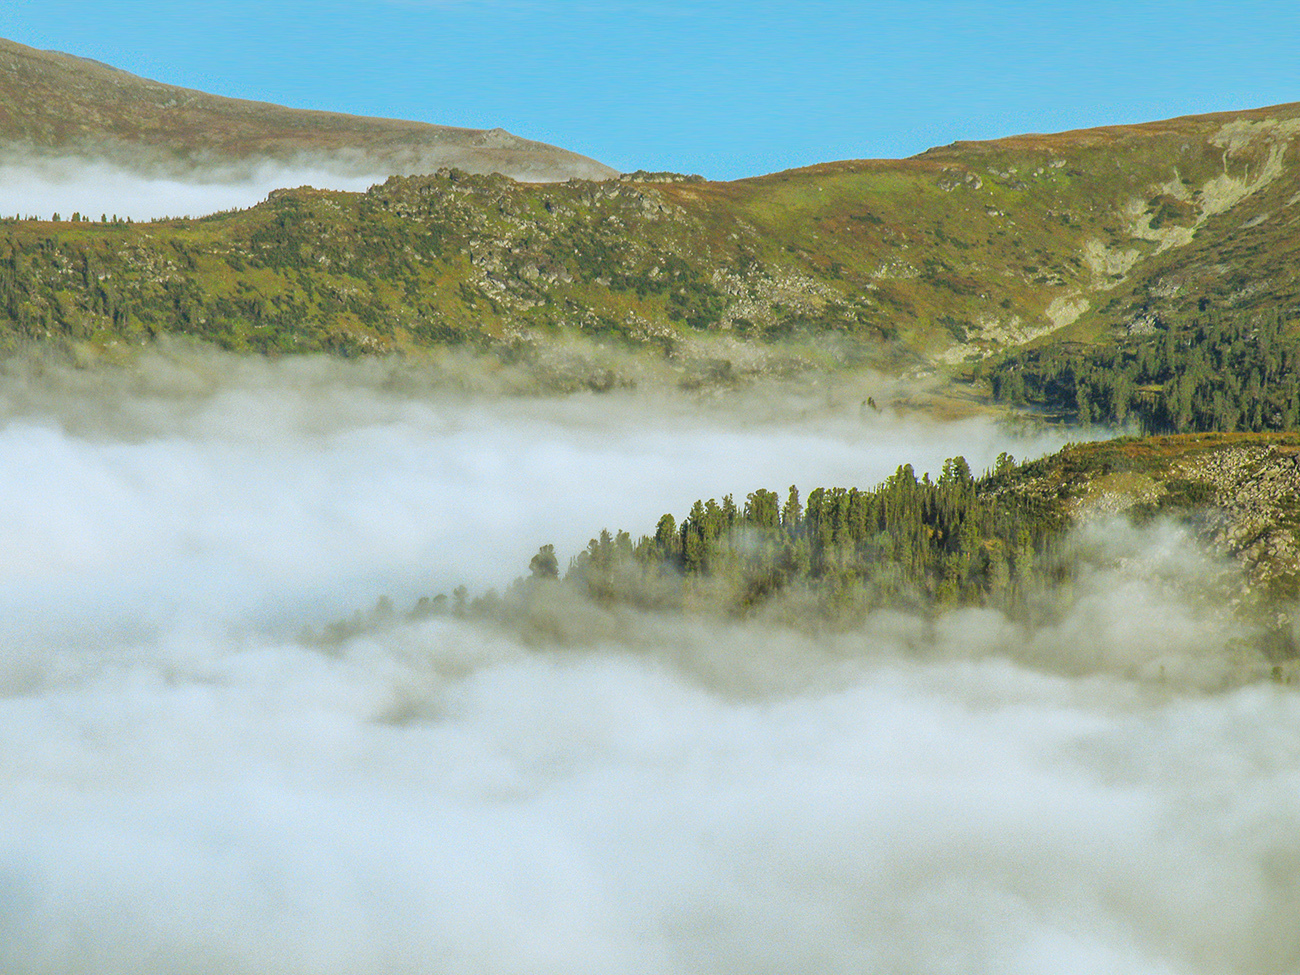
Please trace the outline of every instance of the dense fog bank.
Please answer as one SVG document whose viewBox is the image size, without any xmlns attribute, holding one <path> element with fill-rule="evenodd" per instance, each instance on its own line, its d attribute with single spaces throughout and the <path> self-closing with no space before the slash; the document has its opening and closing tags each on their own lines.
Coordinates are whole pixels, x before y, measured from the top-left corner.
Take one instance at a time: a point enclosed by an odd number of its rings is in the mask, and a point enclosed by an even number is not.
<svg viewBox="0 0 1300 975">
<path fill-rule="evenodd" d="M 882 611 L 855 630 L 811 635 L 759 619 L 740 623 L 561 606 L 545 635 L 449 616 L 407 621 L 399 612 L 422 593 L 506 584 L 544 540 L 572 553 L 604 525 L 642 531 L 695 498 L 790 485 L 874 484 L 904 461 L 932 471 L 960 452 L 978 471 L 1004 449 L 1022 457 L 1056 447 L 1060 436 L 1025 440 L 982 420 L 940 424 L 858 409 L 861 391 L 760 386 L 713 398 L 650 390 L 553 397 L 482 397 L 385 364 L 198 357 L 153 359 L 132 372 L 10 369 L 0 382 L 0 950 L 4 972 L 400 973 L 405 972 L 1015 972 L 1288 973 L 1300 962 L 1300 697 L 1265 681 L 1220 692 L 1232 622 L 1210 598 L 1216 569 L 1175 526 L 1098 526 L 1079 540 L 1082 564 L 1073 601 L 1029 626 L 977 609 L 926 620 Z M 396 619 L 327 645 L 299 635 L 384 595 L 400 608 Z"/>
<path fill-rule="evenodd" d="M 699 496 L 814 483 L 875 483 L 893 471 L 903 454 L 920 469 L 935 469 L 956 451 L 986 467 L 1009 436 L 988 420 L 942 425 L 866 412 L 830 392 L 808 397 L 780 385 L 758 386 L 719 398 L 682 395 L 674 390 L 624 391 L 563 397 L 486 397 L 422 383 L 423 373 L 379 361 L 342 366 L 325 359 L 270 361 L 203 356 L 147 359 L 140 371 L 15 369 L 0 383 L 0 502 L 8 513 L 0 528 L 6 559 L 0 602 L 0 635 L 23 644 L 53 626 L 89 628 L 80 638 L 100 639 L 115 627 L 268 623 L 315 625 L 390 595 L 399 605 L 463 583 L 476 590 L 502 585 L 525 571 L 530 557 L 544 541 L 572 553 L 603 527 L 651 531 L 658 516 Z M 1060 442 L 1061 434 L 1013 439 L 1017 453 L 1040 452 Z"/>
</svg>

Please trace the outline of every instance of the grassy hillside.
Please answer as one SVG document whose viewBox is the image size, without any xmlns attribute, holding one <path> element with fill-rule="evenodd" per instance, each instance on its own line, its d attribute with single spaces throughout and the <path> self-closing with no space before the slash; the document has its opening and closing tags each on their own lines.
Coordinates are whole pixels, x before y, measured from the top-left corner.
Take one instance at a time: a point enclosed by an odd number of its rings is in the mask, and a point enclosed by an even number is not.
<svg viewBox="0 0 1300 975">
<path fill-rule="evenodd" d="M 1300 306 L 1294 260 L 1300 187 L 1293 142 L 1300 133 L 1300 105 L 1142 125 L 948 146 L 908 160 L 840 162 L 724 184 L 662 174 L 539 186 L 455 171 L 393 179 L 362 194 L 287 189 L 249 211 L 148 225 L 11 221 L 0 226 L 0 324 L 11 344 L 25 338 L 129 343 L 167 332 L 191 333 L 232 349 L 383 351 L 450 342 L 525 342 L 565 328 L 658 345 L 703 332 L 767 341 L 799 336 L 846 335 L 891 367 L 972 361 L 1019 345 L 1067 339 L 1093 341 L 1156 329 L 1166 320 L 1220 309 L 1244 316 Z"/>
<path fill-rule="evenodd" d="M 362 173 L 430 172 L 441 166 L 456 166 L 474 172 L 500 172 L 522 179 L 606 178 L 615 172 L 595 161 L 555 147 L 522 139 L 498 129 L 482 130 L 291 109 L 266 103 L 219 97 L 141 78 L 98 62 L 0 39 L 0 160 L 62 156 L 108 159 L 130 169 L 177 175 L 200 169 L 230 170 L 244 164 L 268 160 Z"/>
</svg>

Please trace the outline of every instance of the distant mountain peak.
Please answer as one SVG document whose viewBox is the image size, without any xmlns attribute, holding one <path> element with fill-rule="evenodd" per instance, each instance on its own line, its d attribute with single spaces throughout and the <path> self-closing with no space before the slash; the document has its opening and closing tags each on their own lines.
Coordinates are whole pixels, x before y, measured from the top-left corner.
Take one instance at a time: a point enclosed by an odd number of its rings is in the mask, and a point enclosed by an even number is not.
<svg viewBox="0 0 1300 975">
<path fill-rule="evenodd" d="M 340 169 L 350 173 L 402 174 L 427 173 L 449 165 L 473 173 L 499 173 L 521 181 L 562 181 L 572 178 L 607 179 L 618 172 L 594 160 L 560 148 L 522 138 L 498 128 L 483 130 L 288 108 L 268 103 L 223 97 L 142 78 L 102 62 L 68 53 L 41 50 L 0 38 L 0 161 L 24 157 L 72 156 L 101 159 L 122 166 L 167 174 L 269 161 Z"/>
</svg>

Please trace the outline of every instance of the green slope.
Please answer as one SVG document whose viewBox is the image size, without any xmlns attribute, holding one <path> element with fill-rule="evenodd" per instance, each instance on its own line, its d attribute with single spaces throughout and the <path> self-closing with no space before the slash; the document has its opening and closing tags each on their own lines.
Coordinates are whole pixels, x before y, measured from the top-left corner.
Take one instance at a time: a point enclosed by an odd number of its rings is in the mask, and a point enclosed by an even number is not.
<svg viewBox="0 0 1300 975">
<path fill-rule="evenodd" d="M 383 351 L 447 343 L 532 340 L 563 328 L 656 344 L 703 332 L 763 341 L 834 334 L 853 337 L 883 362 L 956 363 L 1027 343 L 1064 338 L 1098 340 L 1196 308 L 1250 313 L 1300 304 L 1293 261 L 1300 186 L 1292 143 L 1300 132 L 1300 105 L 1227 115 L 944 147 L 907 160 L 836 163 L 730 183 L 652 176 L 538 185 L 454 171 L 391 180 L 363 195 L 290 189 L 247 211 L 192 221 L 131 225 L 12 221 L 0 226 L 0 325 L 9 338 L 134 341 L 162 333 L 189 333 L 235 349 Z"/>
</svg>

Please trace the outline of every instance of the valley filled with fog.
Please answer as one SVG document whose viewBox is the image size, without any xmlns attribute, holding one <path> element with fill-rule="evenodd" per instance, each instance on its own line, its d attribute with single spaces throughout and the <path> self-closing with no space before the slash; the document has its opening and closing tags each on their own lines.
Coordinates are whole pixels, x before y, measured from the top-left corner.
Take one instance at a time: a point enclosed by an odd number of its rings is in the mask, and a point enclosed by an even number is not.
<svg viewBox="0 0 1300 975">
<path fill-rule="evenodd" d="M 35 972 L 310 973 L 863 973 L 1289 973 L 1300 965 L 1300 695 L 1270 683 L 1225 681 L 1231 625 L 1203 593 L 1216 568 L 1175 525 L 1099 525 L 1079 537 L 1085 565 L 1072 606 L 1036 627 L 970 608 L 929 620 L 883 611 L 852 630 L 789 629 L 772 623 L 571 607 L 544 639 L 478 618 L 406 616 L 421 595 L 507 587 L 545 542 L 565 561 L 603 528 L 652 533 L 658 516 L 725 493 L 876 484 L 905 462 L 932 473 L 958 453 L 979 473 L 1002 451 L 1029 458 L 1058 448 L 1069 434 L 1015 431 L 985 419 L 939 421 L 865 408 L 870 381 L 772 383 L 704 394 L 654 384 L 599 394 L 505 395 L 394 363 L 243 359 L 174 348 L 118 369 L 11 362 L 0 378 L 0 971 Z M 393 618 L 328 644 L 311 635 L 387 596 Z"/>
</svg>

